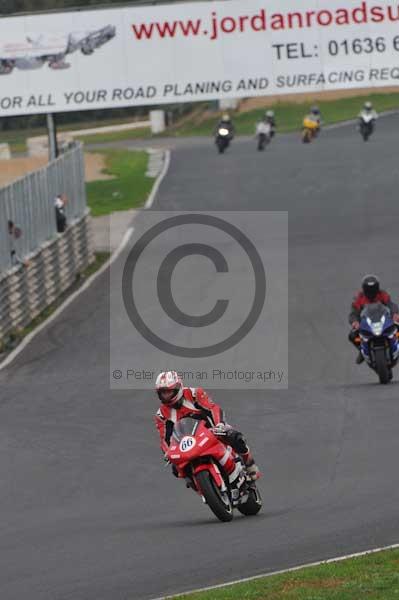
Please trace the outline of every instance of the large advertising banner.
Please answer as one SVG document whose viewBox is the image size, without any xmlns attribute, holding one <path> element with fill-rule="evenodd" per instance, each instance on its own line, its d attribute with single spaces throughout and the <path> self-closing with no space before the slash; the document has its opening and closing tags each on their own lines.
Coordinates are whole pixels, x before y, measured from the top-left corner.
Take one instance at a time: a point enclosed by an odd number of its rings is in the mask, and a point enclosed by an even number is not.
<svg viewBox="0 0 399 600">
<path fill-rule="evenodd" d="M 399 4 L 384 0 L 259 0 L 226 0 L 143 7 L 132 7 L 0 18 L 0 116 L 194 101 L 351 88 L 396 85 L 399 79 Z"/>
</svg>

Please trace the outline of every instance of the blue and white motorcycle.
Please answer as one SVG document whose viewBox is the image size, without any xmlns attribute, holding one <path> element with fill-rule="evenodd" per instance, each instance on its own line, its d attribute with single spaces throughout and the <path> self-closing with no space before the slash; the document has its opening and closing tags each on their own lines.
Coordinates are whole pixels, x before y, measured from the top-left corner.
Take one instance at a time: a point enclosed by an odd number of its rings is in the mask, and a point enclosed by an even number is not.
<svg viewBox="0 0 399 600">
<path fill-rule="evenodd" d="M 369 367 L 377 373 L 381 384 L 387 384 L 392 378 L 392 368 L 398 363 L 399 353 L 398 327 L 394 322 L 388 307 L 380 303 L 373 303 L 368 305 L 362 310 L 359 333 L 360 337 L 360 349 L 363 356 Z"/>
</svg>

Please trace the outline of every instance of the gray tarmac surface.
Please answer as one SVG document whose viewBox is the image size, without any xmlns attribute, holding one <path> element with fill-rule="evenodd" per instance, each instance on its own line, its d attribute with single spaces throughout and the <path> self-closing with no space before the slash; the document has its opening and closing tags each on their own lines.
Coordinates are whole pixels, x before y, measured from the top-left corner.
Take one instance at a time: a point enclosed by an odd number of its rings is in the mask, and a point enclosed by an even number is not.
<svg viewBox="0 0 399 600">
<path fill-rule="evenodd" d="M 351 296 L 365 272 L 379 272 L 384 283 L 398 298 L 398 166 L 397 155 L 399 116 L 381 120 L 375 137 L 365 145 L 352 126 L 328 132 L 310 146 L 301 145 L 296 135 L 279 136 L 265 154 L 256 153 L 254 141 L 236 140 L 228 154 L 220 157 L 206 141 L 174 150 L 169 175 L 161 186 L 155 209 L 289 210 L 289 308 L 290 358 L 289 391 L 239 393 L 219 390 L 214 398 L 226 408 L 229 419 L 248 435 L 264 475 L 261 485 L 265 506 L 259 517 L 248 519 L 237 516 L 231 524 L 219 524 L 207 508 L 163 467 L 151 416 L 156 409 L 155 398 L 141 392 L 113 392 L 109 390 L 108 274 L 102 277 L 34 340 L 8 369 L 0 373 L 0 596 L 2 600 L 141 600 L 392 543 L 399 542 L 399 435 L 399 383 L 379 387 L 372 371 L 354 364 L 355 354 L 347 342 L 347 314 Z"/>
</svg>

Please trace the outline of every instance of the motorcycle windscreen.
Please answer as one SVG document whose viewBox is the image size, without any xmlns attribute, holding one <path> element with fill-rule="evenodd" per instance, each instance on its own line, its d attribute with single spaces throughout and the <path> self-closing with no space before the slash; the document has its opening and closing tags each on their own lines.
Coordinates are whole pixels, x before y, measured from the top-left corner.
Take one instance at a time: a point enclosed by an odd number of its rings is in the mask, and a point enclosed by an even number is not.
<svg viewBox="0 0 399 600">
<path fill-rule="evenodd" d="M 371 322 L 376 323 L 380 322 L 383 317 L 388 318 L 391 316 L 390 311 L 388 307 L 378 302 L 379 303 L 373 303 L 368 305 L 362 310 L 361 317 L 363 319 L 370 319 Z"/>
<path fill-rule="evenodd" d="M 178 421 L 174 426 L 172 437 L 178 442 L 182 440 L 186 436 L 194 436 L 197 429 L 199 425 L 199 420 L 189 417 L 187 417 Z"/>
</svg>

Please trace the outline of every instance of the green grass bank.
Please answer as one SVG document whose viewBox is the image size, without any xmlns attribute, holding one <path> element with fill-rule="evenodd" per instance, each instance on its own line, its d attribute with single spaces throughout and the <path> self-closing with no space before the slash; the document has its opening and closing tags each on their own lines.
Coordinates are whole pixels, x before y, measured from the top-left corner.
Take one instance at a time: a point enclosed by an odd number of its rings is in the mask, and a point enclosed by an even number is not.
<svg viewBox="0 0 399 600">
<path fill-rule="evenodd" d="M 104 152 L 106 159 L 106 167 L 103 171 L 113 179 L 95 181 L 86 184 L 88 203 L 93 217 L 109 214 L 114 211 L 128 210 L 142 206 L 146 200 L 153 186 L 154 178 L 146 176 L 149 157 L 146 151 L 139 151 L 111 150 Z"/>
<path fill-rule="evenodd" d="M 211 590 L 205 592 L 176 596 L 174 600 L 394 600 L 399 598 L 399 549 L 368 554 L 364 556 L 320 565 L 315 567 L 307 567 L 293 572 L 261 578 L 248 582 Z"/>
</svg>

